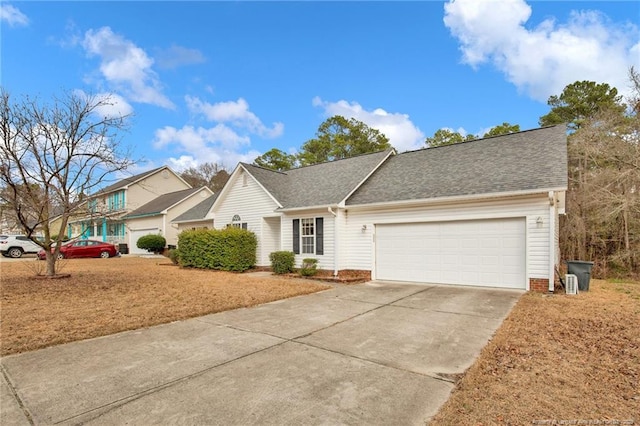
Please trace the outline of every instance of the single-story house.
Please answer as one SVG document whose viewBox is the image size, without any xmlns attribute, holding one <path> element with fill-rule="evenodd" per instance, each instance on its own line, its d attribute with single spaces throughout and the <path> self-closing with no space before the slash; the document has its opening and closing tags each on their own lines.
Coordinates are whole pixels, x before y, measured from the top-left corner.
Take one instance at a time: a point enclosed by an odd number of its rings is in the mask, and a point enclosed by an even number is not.
<svg viewBox="0 0 640 426">
<path fill-rule="evenodd" d="M 164 194 L 157 197 L 121 218 L 126 222 L 129 236 L 129 254 L 143 254 L 148 252 L 137 247 L 137 242 L 140 237 L 150 234 L 158 234 L 164 236 L 168 245 L 176 246 L 179 230 L 171 225 L 172 220 L 199 204 L 212 195 L 212 191 L 206 187 L 185 189 Z"/>
<path fill-rule="evenodd" d="M 244 163 L 239 163 L 211 206 L 208 217 L 214 217 L 214 227 L 239 226 L 254 232 L 258 237 L 257 265 L 269 266 L 269 253 L 279 250 L 293 250 L 298 265 L 306 258 L 316 258 L 322 269 L 370 271 L 372 279 L 405 282 L 456 284 L 545 291 L 554 289 L 554 266 L 559 263 L 558 232 L 558 214 L 564 214 L 567 185 L 567 147 L 566 126 L 558 125 L 451 145 L 400 153 L 390 150 L 279 172 Z"/>
<path fill-rule="evenodd" d="M 211 208 L 219 193 L 212 194 L 192 208 L 188 210 L 171 221 L 171 224 L 177 229 L 179 233 L 185 230 L 208 229 L 213 228 L 213 215 L 211 212 Z"/>
</svg>

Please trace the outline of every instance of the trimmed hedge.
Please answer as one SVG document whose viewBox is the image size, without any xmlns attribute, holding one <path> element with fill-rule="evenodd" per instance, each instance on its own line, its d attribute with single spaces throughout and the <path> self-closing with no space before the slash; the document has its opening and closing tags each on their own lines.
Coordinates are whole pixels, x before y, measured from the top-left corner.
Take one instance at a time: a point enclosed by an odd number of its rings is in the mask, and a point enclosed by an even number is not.
<svg viewBox="0 0 640 426">
<path fill-rule="evenodd" d="M 232 227 L 219 230 L 195 230 L 182 232 L 178 237 L 179 262 L 181 266 L 208 269 L 231 271 L 244 271 L 254 266 L 256 262 L 257 239 L 254 232 Z"/>
<path fill-rule="evenodd" d="M 143 236 L 138 239 L 136 244 L 138 248 L 143 249 L 157 253 L 163 251 L 166 245 L 166 240 L 163 236 L 156 234 L 149 234 Z"/>
<path fill-rule="evenodd" d="M 302 267 L 300 268 L 299 273 L 303 276 L 312 276 L 316 274 L 317 272 L 317 267 L 318 259 L 312 258 L 305 258 L 302 263 Z"/>
<path fill-rule="evenodd" d="M 295 254 L 291 251 L 278 251 L 270 253 L 270 257 L 272 272 L 276 274 L 283 274 L 291 272 L 294 270 L 295 260 Z"/>
</svg>

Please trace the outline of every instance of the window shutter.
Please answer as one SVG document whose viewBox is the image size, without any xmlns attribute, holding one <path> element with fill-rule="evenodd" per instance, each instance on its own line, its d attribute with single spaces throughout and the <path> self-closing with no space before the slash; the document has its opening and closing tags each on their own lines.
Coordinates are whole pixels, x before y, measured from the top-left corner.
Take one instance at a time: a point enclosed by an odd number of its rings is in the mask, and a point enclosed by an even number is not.
<svg viewBox="0 0 640 426">
<path fill-rule="evenodd" d="M 316 235 L 316 254 L 319 255 L 323 255 L 323 217 L 319 217 L 315 219 Z"/>
<path fill-rule="evenodd" d="M 300 220 L 298 219 L 294 219 L 293 222 L 293 250 L 294 254 L 300 254 Z"/>
</svg>

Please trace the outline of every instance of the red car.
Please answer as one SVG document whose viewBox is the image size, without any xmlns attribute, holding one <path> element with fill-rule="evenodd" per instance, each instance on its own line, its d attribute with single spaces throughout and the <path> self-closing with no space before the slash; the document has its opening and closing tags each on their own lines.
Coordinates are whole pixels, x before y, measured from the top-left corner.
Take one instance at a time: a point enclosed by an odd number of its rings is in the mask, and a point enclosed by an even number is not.
<svg viewBox="0 0 640 426">
<path fill-rule="evenodd" d="M 94 257 L 106 258 L 119 256 L 119 252 L 114 244 L 91 240 L 76 240 L 71 242 L 66 243 L 60 247 L 60 253 L 58 258 L 71 258 Z M 38 258 L 42 260 L 46 258 L 45 250 L 40 250 L 38 253 Z"/>
</svg>

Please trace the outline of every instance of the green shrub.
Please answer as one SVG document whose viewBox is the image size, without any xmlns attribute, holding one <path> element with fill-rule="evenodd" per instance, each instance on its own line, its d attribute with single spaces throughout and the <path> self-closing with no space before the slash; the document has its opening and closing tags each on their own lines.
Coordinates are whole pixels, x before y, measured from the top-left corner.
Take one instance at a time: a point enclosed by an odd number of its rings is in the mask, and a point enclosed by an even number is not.
<svg viewBox="0 0 640 426">
<path fill-rule="evenodd" d="M 182 232 L 178 237 L 179 262 L 182 266 L 206 269 L 212 269 L 230 271 L 244 271 L 254 266 L 256 261 L 257 238 L 253 232 L 232 227 L 219 230 L 195 230 Z"/>
<path fill-rule="evenodd" d="M 304 258 L 303 261 L 302 266 L 299 271 L 302 276 L 312 276 L 316 274 L 317 272 L 317 266 L 318 260 L 314 258 Z"/>
<path fill-rule="evenodd" d="M 278 274 L 283 274 L 291 272 L 294 270 L 295 258 L 295 254 L 291 251 L 278 251 L 270 253 L 271 266 L 273 273 Z"/>
<path fill-rule="evenodd" d="M 157 253 L 163 251 L 166 245 L 166 240 L 163 236 L 155 234 L 149 234 L 139 238 L 136 244 L 138 248 L 143 249 Z"/>
<path fill-rule="evenodd" d="M 167 254 L 169 258 L 172 262 L 174 264 L 179 264 L 180 254 L 179 256 L 179 251 L 176 249 L 170 249 Z"/>
</svg>

